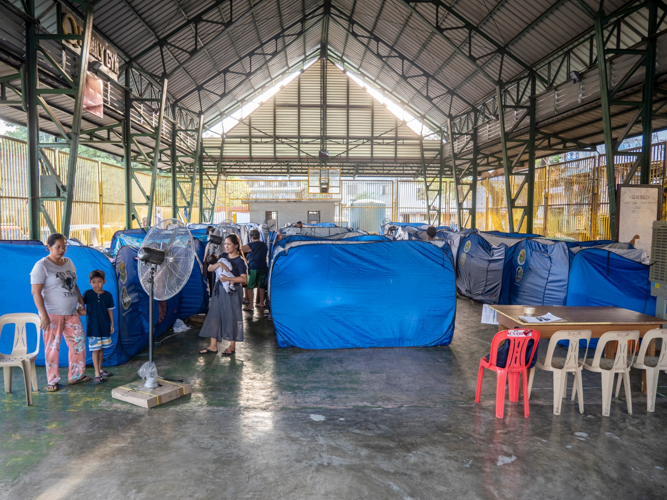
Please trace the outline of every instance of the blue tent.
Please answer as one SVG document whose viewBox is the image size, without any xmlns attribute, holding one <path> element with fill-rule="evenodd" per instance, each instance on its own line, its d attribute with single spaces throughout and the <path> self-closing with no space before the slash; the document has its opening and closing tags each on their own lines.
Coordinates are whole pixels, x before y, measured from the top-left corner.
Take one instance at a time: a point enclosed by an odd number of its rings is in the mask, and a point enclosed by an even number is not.
<svg viewBox="0 0 667 500">
<path fill-rule="evenodd" d="M 509 304 L 509 270 L 514 253 L 514 246 L 523 239 L 516 237 L 499 236 L 491 233 L 470 232 L 459 242 L 457 265 L 457 289 L 460 294 L 480 302 L 490 304 Z"/>
<path fill-rule="evenodd" d="M 0 274 L 0 315 L 19 312 L 37 312 L 31 293 L 30 279 L 29 275 L 35 263 L 48 254 L 44 245 L 36 245 L 29 243 L 25 245 L 0 243 L 0 260 L 11 263 L 11 272 Z M 114 269 L 108 259 L 101 252 L 89 247 L 70 246 L 67 250 L 66 257 L 72 260 L 77 272 L 77 283 L 82 294 L 91 287 L 88 278 L 90 272 L 97 269 L 105 271 L 107 282 L 104 288 L 112 294 L 116 308 L 114 312 L 115 324 L 118 325 L 118 315 L 119 306 Z M 12 351 L 13 341 L 13 328 L 7 326 L 0 336 L 0 352 L 7 354 Z M 105 364 L 110 365 L 114 364 L 114 353 L 118 345 L 119 331 L 117 327 L 111 338 L 114 347 L 104 350 Z M 59 360 L 60 366 L 67 366 L 69 349 L 62 339 Z M 35 364 L 44 366 L 44 343 L 40 341 L 40 350 Z M 87 364 L 92 364 L 91 353 L 87 351 Z M 85 330 L 86 322 L 86 316 L 81 318 Z M 29 344 L 28 349 L 34 349 L 34 344 Z"/>
<path fill-rule="evenodd" d="M 655 316 L 656 308 L 656 298 L 650 295 L 649 266 L 625 257 L 638 254 L 638 250 L 620 250 L 614 251 L 601 248 L 591 248 L 581 250 L 574 256 L 570 268 L 570 275 L 567 290 L 567 306 L 611 306 L 620 307 Z"/>
<path fill-rule="evenodd" d="M 183 290 L 177 295 L 181 297 L 178 319 L 186 319 L 193 315 L 208 312 L 208 301 L 209 297 L 206 276 L 202 274 L 203 259 L 205 248 L 205 243 L 202 243 L 201 239 L 196 237 L 195 233 L 205 231 L 196 227 L 190 231 L 194 238 L 196 256 L 190 277 Z M 115 233 L 111 244 L 112 248 L 116 247 L 115 255 L 123 246 L 132 246 L 136 248 L 140 247 L 147 233 L 143 229 L 139 230 L 134 229 L 135 233 L 125 234 L 121 231 Z"/>
<path fill-rule="evenodd" d="M 149 323 L 149 299 L 140 282 L 138 271 L 137 248 L 132 246 L 123 246 L 118 253 L 115 263 L 115 271 L 120 302 L 118 306 L 119 316 L 118 328 L 121 333 L 119 345 L 120 349 L 115 351 L 113 359 L 119 364 L 136 355 L 148 345 Z M 177 295 L 165 301 L 155 301 L 154 312 L 155 328 L 154 333 L 156 338 L 170 328 L 178 317 L 181 294 Z"/>
<path fill-rule="evenodd" d="M 567 289 L 569 268 L 569 252 L 568 247 L 564 242 L 538 238 L 520 240 L 513 248 L 513 257 L 508 266 L 509 303 L 519 305 L 565 305 Z"/>
<path fill-rule="evenodd" d="M 190 277 L 183 288 L 179 293 L 180 297 L 179 313 L 178 318 L 184 320 L 193 315 L 208 312 L 209 294 L 206 277 L 202 272 L 203 261 L 205 249 L 205 245 L 200 240 L 195 238 L 194 241 L 196 256 Z"/>
<path fill-rule="evenodd" d="M 110 254 L 115 257 L 121 247 L 126 245 L 140 247 L 142 242 L 148 232 L 143 229 L 127 229 L 125 230 L 116 231 L 113 236 L 110 245 Z"/>
<path fill-rule="evenodd" d="M 339 241 L 293 242 L 277 255 L 272 264 L 269 287 L 273 318 L 279 347 L 294 346 L 307 349 L 425 346 L 446 345 L 452 340 L 456 307 L 455 274 L 446 245 L 443 249 L 429 243 L 414 241 L 355 241 Z"/>
<path fill-rule="evenodd" d="M 38 245 L 44 246 L 44 242 L 43 244 L 40 240 L 0 240 L 0 244 L 7 244 L 28 245 Z"/>
</svg>

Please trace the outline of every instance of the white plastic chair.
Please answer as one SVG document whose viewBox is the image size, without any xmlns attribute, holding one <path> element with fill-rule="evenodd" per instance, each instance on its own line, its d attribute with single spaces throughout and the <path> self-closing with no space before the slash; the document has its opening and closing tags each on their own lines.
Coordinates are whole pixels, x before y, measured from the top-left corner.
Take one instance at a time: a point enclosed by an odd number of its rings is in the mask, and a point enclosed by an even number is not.
<svg viewBox="0 0 667 500">
<path fill-rule="evenodd" d="M 40 319 L 38 315 L 33 313 L 14 313 L 0 316 L 0 335 L 5 325 L 14 324 L 15 328 L 13 348 L 11 354 L 5 355 L 0 353 L 0 365 L 4 370 L 4 374 L 5 392 L 10 394 L 12 381 L 12 368 L 17 367 L 22 369 L 24 377 L 27 404 L 32 406 L 32 394 L 30 388 L 34 391 L 38 391 L 35 360 L 39 351 L 41 338 Z M 27 331 L 26 325 L 31 324 L 35 326 L 37 339 L 36 344 L 36 349 L 32 352 L 28 353 Z"/>
<path fill-rule="evenodd" d="M 663 370 L 667 371 L 667 329 L 653 329 L 646 333 L 642 339 L 642 343 L 636 360 L 632 367 L 646 371 L 647 412 L 654 412 L 658 384 L 659 372 Z M 659 357 L 653 356 L 645 356 L 650 343 L 653 339 L 662 339 L 662 343 Z M 620 382 L 617 387 L 616 397 L 620 390 Z"/>
<path fill-rule="evenodd" d="M 613 331 L 604 333 L 599 339 L 593 360 L 586 360 L 584 364 L 585 369 L 592 372 L 597 372 L 601 374 L 602 390 L 602 416 L 609 416 L 613 391 L 614 378 L 617 374 L 622 377 L 625 390 L 628 414 L 632 414 L 632 405 L 629 373 L 634 360 L 635 349 L 630 347 L 630 342 L 639 343 L 639 331 Z M 614 341 L 618 342 L 615 358 L 601 358 L 607 344 Z M 620 380 L 619 382 L 619 393 L 620 391 Z"/>
<path fill-rule="evenodd" d="M 582 378 L 581 374 L 588 347 L 583 358 L 579 360 L 579 340 L 586 340 L 587 344 L 591 336 L 591 330 L 564 330 L 556 332 L 551 338 L 545 358 L 538 358 L 536 367 L 553 373 L 553 415 L 560 415 L 562 400 L 566 396 L 567 386 L 567 373 L 574 373 L 575 379 L 572 394 L 573 402 L 578 389 L 578 395 L 579 410 L 583 415 L 584 409 Z M 553 354 L 557 343 L 562 340 L 569 340 L 568 352 L 565 357 L 554 357 Z M 530 397 L 535 371 L 535 366 L 530 371 L 528 387 L 528 397 Z"/>
</svg>

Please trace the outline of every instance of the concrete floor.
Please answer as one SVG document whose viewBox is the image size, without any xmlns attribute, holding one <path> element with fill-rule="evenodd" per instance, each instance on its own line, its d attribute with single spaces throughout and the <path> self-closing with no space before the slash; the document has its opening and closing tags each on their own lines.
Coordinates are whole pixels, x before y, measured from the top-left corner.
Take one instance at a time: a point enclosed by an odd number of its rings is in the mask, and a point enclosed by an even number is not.
<svg viewBox="0 0 667 500">
<path fill-rule="evenodd" d="M 481 404 L 473 404 L 479 358 L 488 351 L 495 327 L 480 325 L 481 306 L 459 298 L 456 333 L 450 347 L 324 351 L 277 349 L 271 324 L 257 312 L 247 316 L 246 339 L 233 358 L 195 354 L 204 343 L 194 330 L 166 339 L 155 353 L 161 376 L 192 382 L 194 394 L 149 411 L 110 399 L 110 389 L 136 379 L 136 370 L 147 358 L 139 357 L 124 366 L 111 368 L 114 375 L 107 384 L 69 387 L 55 394 L 34 393 L 35 407 L 26 408 L 20 372 L 14 375 L 14 392 L 0 399 L 0 499 L 256 499 L 442 499 L 569 498 L 632 499 L 667 498 L 667 375 L 662 374 L 655 414 L 647 414 L 638 374 L 633 374 L 633 415 L 627 415 L 624 395 L 613 400 L 611 418 L 601 417 L 600 379 L 587 372 L 584 379 L 586 408 L 583 416 L 567 398 L 560 417 L 552 414 L 551 374 L 537 372 L 529 420 L 523 417 L 522 406 L 507 402 L 504 420 L 495 419 L 495 377 L 486 375 Z M 46 384 L 44 368 L 37 368 L 41 388 Z"/>
</svg>

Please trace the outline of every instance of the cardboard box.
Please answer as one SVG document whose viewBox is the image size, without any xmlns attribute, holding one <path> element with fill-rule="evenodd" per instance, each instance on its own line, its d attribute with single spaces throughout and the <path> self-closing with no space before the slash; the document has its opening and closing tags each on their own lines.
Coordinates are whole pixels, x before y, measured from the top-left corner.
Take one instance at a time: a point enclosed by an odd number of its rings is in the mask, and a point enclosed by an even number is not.
<svg viewBox="0 0 667 500">
<path fill-rule="evenodd" d="M 174 400 L 180 397 L 191 393 L 191 385 L 173 382 L 158 378 L 158 387 L 154 389 L 148 389 L 143 387 L 144 381 L 142 380 L 118 387 L 112 390 L 112 397 L 144 408 L 151 408 Z"/>
</svg>

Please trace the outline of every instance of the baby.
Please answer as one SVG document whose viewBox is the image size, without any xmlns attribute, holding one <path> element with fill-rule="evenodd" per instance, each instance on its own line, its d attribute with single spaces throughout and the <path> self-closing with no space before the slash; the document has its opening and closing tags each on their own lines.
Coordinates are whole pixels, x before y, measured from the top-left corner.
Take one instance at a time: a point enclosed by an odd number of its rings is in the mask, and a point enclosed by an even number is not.
<svg viewBox="0 0 667 500">
<path fill-rule="evenodd" d="M 223 265 L 227 267 L 227 269 L 231 269 L 232 267 L 231 263 L 226 259 L 222 258 L 218 259 L 218 257 L 214 255 L 210 255 L 208 258 L 208 264 L 211 265 L 219 264 Z M 221 266 L 217 266 L 215 270 L 215 280 L 218 281 L 221 276 L 232 278 L 236 277 L 230 272 L 232 271 L 223 270 Z M 224 281 L 222 285 L 227 293 L 230 293 L 235 290 L 234 284 L 230 282 Z"/>
</svg>

